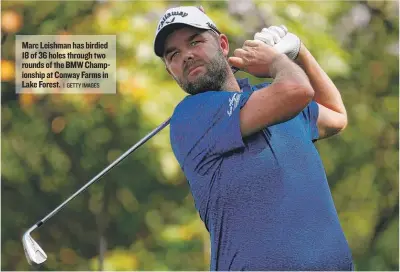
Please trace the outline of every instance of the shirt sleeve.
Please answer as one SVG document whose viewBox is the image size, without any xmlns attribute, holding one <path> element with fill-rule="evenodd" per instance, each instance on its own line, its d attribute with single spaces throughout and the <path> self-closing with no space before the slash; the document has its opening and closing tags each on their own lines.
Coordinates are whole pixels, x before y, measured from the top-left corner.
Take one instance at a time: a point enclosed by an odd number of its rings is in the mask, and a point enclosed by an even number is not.
<svg viewBox="0 0 400 272">
<path fill-rule="evenodd" d="M 172 148 L 176 157 L 182 168 L 189 167 L 194 170 L 228 152 L 232 152 L 245 146 L 242 137 L 240 129 L 240 110 L 245 104 L 249 98 L 252 92 L 233 92 L 220 91 L 216 92 L 208 92 L 186 97 L 176 108 L 172 117 L 170 125 L 170 137 Z"/>
<path fill-rule="evenodd" d="M 316 101 L 311 101 L 306 108 L 302 111 L 302 115 L 305 126 L 306 132 L 307 134 L 313 142 L 317 141 L 319 138 L 319 133 L 317 125 L 317 121 L 319 113 L 319 107 Z"/>
</svg>

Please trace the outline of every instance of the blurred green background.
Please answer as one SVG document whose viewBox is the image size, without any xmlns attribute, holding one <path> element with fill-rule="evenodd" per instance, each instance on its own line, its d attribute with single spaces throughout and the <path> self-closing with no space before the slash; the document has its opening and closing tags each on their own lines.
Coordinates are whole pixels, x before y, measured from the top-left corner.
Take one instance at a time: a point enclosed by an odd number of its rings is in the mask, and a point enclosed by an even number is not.
<svg viewBox="0 0 400 272">
<path fill-rule="evenodd" d="M 1 156 L 1 270 L 209 270 L 209 236 L 195 209 L 188 185 L 173 155 L 169 141 L 169 128 L 165 129 L 80 196 L 33 234 L 48 255 L 48 259 L 42 267 L 31 268 L 25 258 L 21 242 L 22 233 L 53 209 L 126 150 L 172 114 L 173 108 L 185 95 L 167 73 L 162 63 L 153 53 L 153 37 L 158 19 L 167 8 L 179 5 L 203 5 L 206 12 L 230 39 L 232 48 L 238 47 L 264 26 L 284 24 L 301 38 L 339 88 L 348 111 L 349 125 L 341 135 L 316 143 L 325 166 L 335 203 L 358 270 L 399 270 L 399 234 L 398 125 L 399 57 L 398 1 L 198 1 L 192 2 L 170 1 L 142 1 L 132 2 L 110 1 L 13 1 L 2 1 L 1 17 L 2 29 L 1 68 L 1 119 L 2 123 Z M 15 36 L 21 35 L 115 34 L 117 38 L 117 95 L 77 94 L 15 95 Z M 236 77 L 247 77 L 242 72 Z M 251 78 L 254 84 L 260 79 Z"/>
</svg>

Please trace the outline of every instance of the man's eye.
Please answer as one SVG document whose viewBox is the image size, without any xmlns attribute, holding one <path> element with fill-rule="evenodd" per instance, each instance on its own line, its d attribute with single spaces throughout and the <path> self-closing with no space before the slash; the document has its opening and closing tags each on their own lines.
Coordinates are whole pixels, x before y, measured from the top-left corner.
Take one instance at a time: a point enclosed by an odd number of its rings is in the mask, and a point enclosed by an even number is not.
<svg viewBox="0 0 400 272">
<path fill-rule="evenodd" d="M 197 44 L 198 43 L 200 42 L 198 41 L 193 41 L 189 44 L 191 44 L 191 46 L 193 46 Z"/>
<path fill-rule="evenodd" d="M 177 53 L 178 52 L 173 52 L 170 56 L 170 60 L 174 59 L 173 58 Z"/>
</svg>

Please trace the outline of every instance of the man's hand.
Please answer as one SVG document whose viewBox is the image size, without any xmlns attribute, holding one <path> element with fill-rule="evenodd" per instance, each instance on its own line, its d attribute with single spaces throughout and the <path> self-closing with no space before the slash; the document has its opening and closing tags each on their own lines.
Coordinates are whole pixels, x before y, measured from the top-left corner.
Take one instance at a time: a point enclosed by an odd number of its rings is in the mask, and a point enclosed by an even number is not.
<svg viewBox="0 0 400 272">
<path fill-rule="evenodd" d="M 301 45 L 300 39 L 295 35 L 289 32 L 285 26 L 281 25 L 282 26 L 272 26 L 268 28 L 263 28 L 261 32 L 257 32 L 254 36 L 254 40 L 259 40 L 273 47 L 279 52 L 287 55 L 290 59 L 295 60 L 299 53 Z"/>
<path fill-rule="evenodd" d="M 305 71 L 314 91 L 314 95 L 313 99 L 318 103 L 319 109 L 319 113 L 317 123 L 319 134 L 319 139 L 329 137 L 338 133 L 344 129 L 347 125 L 347 113 L 340 94 L 338 90 L 327 74 L 323 70 L 305 46 L 301 45 L 301 41 L 296 35 L 287 32 L 287 28 L 283 26 L 279 27 L 273 26 L 268 28 L 264 28 L 261 32 L 255 34 L 255 39 L 262 41 L 269 45 L 274 47 L 278 51 L 285 54 L 299 65 Z"/>
<path fill-rule="evenodd" d="M 271 77 L 271 67 L 275 59 L 281 55 L 277 50 L 263 42 L 258 40 L 248 40 L 244 42 L 243 47 L 235 50 L 233 56 L 228 59 L 229 64 L 253 75 L 257 77 Z"/>
</svg>

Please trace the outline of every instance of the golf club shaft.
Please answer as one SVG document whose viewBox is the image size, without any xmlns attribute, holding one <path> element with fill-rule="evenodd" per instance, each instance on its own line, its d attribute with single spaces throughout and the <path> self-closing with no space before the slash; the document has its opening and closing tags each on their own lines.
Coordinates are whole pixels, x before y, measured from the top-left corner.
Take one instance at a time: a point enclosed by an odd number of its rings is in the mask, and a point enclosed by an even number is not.
<svg viewBox="0 0 400 272">
<path fill-rule="evenodd" d="M 170 122 L 171 117 L 170 117 L 156 128 L 148 134 L 123 154 L 108 166 L 93 178 L 81 188 L 72 195 L 46 216 L 38 222 L 37 222 L 35 226 L 39 227 L 46 221 L 59 211 L 70 201 L 78 195 L 103 176 L 110 170 L 124 159 L 130 154 L 138 148 L 145 143 L 160 131 L 167 126 Z"/>
<path fill-rule="evenodd" d="M 118 158 L 93 178 L 81 188 L 72 195 L 51 212 L 42 219 L 35 224 L 35 228 L 40 226 L 49 219 L 55 214 L 59 211 L 70 201 L 78 195 L 103 176 L 115 166 L 119 163 L 135 150 L 145 143 L 170 123 L 171 117 L 169 118 L 148 134 Z M 232 66 L 231 69 L 234 74 L 240 70 L 240 69 Z"/>
</svg>

